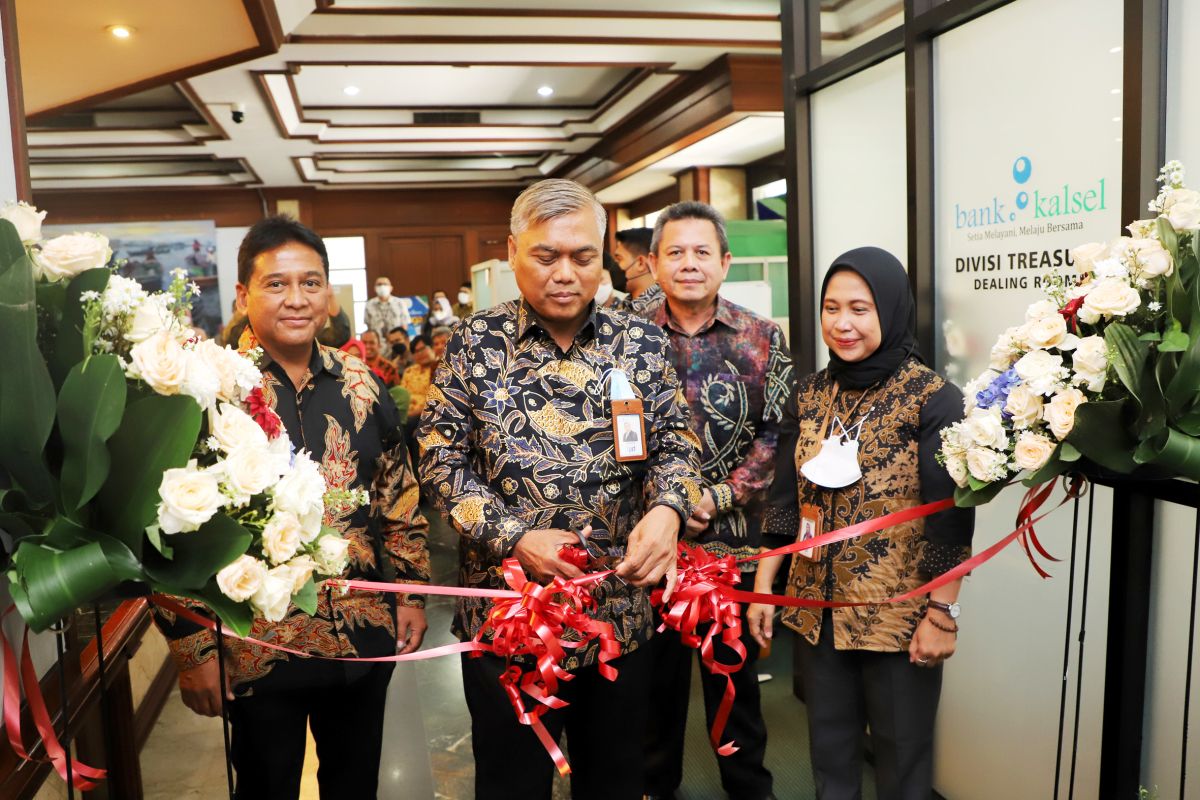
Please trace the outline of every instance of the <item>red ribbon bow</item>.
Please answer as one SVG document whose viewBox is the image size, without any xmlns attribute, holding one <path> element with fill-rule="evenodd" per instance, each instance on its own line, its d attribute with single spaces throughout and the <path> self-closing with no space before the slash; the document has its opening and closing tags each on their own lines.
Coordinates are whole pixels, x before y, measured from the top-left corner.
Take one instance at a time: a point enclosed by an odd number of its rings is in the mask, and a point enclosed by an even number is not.
<svg viewBox="0 0 1200 800">
<path fill-rule="evenodd" d="M 679 632 L 684 645 L 699 649 L 703 665 L 714 675 L 724 675 L 728 681 L 710 732 L 710 744 L 721 755 L 730 755 L 738 749 L 732 741 L 722 745 L 720 740 L 732 708 L 736 692 L 731 676 L 744 666 L 747 651 L 740 639 L 742 628 L 739 604 L 724 594 L 740 583 L 740 570 L 733 556 L 727 555 L 718 559 L 700 547 L 694 547 L 679 543 L 677 586 L 667 605 L 663 605 L 663 589 L 656 589 L 651 596 L 652 604 L 661 609 L 663 619 L 659 632 L 668 627 Z M 715 645 L 718 638 L 737 655 L 737 661 L 731 665 L 716 660 Z M 702 624 L 709 624 L 703 636 L 696 629 Z"/>
<path fill-rule="evenodd" d="M 511 661 L 500 681 L 521 723 L 531 727 L 551 756 L 560 774 L 569 775 L 570 768 L 561 750 L 545 728 L 540 718 L 550 710 L 562 708 L 569 704 L 556 696 L 560 681 L 571 681 L 574 676 L 559 666 L 567 649 L 581 648 L 594 639 L 599 639 L 599 671 L 606 679 L 615 680 L 618 672 L 609 662 L 620 655 L 620 647 L 615 638 L 611 624 L 592 619 L 587 612 L 597 607 L 589 588 L 603 579 L 604 575 L 590 575 L 570 580 L 555 577 L 547 586 L 527 580 L 517 559 L 507 559 L 502 566 L 509 587 L 521 593 L 519 597 L 497 599 L 475 638 L 478 642 L 491 633 L 490 650 L 496 655 Z M 528 671 L 510 660 L 524 656 L 533 656 L 536 666 Z M 522 693 L 538 702 L 528 709 Z"/>
<path fill-rule="evenodd" d="M 282 431 L 282 420 L 267 401 L 261 387 L 256 387 L 247 396 L 245 400 L 245 409 L 267 435 L 269 439 L 275 439 Z"/>
</svg>

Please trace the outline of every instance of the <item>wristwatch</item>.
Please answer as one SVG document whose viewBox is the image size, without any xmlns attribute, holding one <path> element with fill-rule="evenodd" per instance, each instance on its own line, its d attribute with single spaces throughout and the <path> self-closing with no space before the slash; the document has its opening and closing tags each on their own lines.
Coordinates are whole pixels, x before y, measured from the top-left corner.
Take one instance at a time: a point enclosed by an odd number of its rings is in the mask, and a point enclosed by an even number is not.
<svg viewBox="0 0 1200 800">
<path fill-rule="evenodd" d="M 928 599 L 928 606 L 946 613 L 951 619 L 956 620 L 960 617 L 961 607 L 957 602 L 949 604 L 931 599 Z"/>
</svg>

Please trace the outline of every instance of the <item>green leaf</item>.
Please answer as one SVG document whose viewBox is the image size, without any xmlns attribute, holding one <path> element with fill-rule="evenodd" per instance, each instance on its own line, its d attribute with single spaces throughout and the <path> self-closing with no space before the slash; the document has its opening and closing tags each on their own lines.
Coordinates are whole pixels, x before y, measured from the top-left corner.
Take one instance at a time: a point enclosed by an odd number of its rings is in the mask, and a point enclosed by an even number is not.
<svg viewBox="0 0 1200 800">
<path fill-rule="evenodd" d="M 157 519 L 158 491 L 165 470 L 186 465 L 195 446 L 201 425 L 201 409 L 190 397 L 154 395 L 128 405 L 120 427 L 107 443 L 112 462 L 110 474 L 98 496 L 98 507 L 106 530 L 126 544 L 135 555 L 141 556 L 145 528 Z"/>
<path fill-rule="evenodd" d="M 252 541 L 251 533 L 225 514 L 217 514 L 195 532 L 172 534 L 168 536 L 168 542 L 173 554 L 169 560 L 157 552 L 148 550 L 144 552 L 144 567 L 155 583 L 177 589 L 201 590 L 218 571 L 245 553 Z"/>
<path fill-rule="evenodd" d="M 67 550 L 57 550 L 32 540 L 23 541 L 14 556 L 10 577 L 10 591 L 21 615 L 34 631 L 41 631 L 76 608 L 97 600 L 124 580 L 143 580 L 144 576 L 129 550 L 110 537 L 94 533 L 95 540 Z"/>
<path fill-rule="evenodd" d="M 299 592 L 292 597 L 292 603 L 298 608 L 311 616 L 315 615 L 317 606 L 318 599 L 315 581 L 310 579 Z"/>
<path fill-rule="evenodd" d="M 1138 336 L 1138 340 L 1146 342 L 1158 342 L 1162 340 L 1162 335 L 1156 331 L 1149 331 Z"/>
<path fill-rule="evenodd" d="M 988 484 L 984 484 L 982 489 L 976 489 L 969 487 L 956 489 L 954 496 L 956 506 L 963 507 L 973 507 L 988 503 L 998 495 L 1009 484 L 1004 481 L 998 481 Z"/>
<path fill-rule="evenodd" d="M 1198 410 L 1179 418 L 1175 425 L 1179 430 L 1189 435 L 1200 436 L 1200 410 Z"/>
<path fill-rule="evenodd" d="M 1178 235 L 1166 217 L 1159 216 L 1156 222 L 1159 240 L 1163 247 L 1171 253 L 1173 259 L 1178 262 L 1178 254 L 1179 244 Z"/>
<path fill-rule="evenodd" d="M 1083 403 L 1076 409 L 1073 428 L 1066 439 L 1087 458 L 1102 466 L 1120 473 L 1128 473 L 1137 466 L 1131 456 L 1139 442 L 1130 434 L 1127 425 L 1128 404 L 1126 400 L 1113 401 L 1098 401 Z"/>
<path fill-rule="evenodd" d="M 1172 319 L 1169 324 L 1168 328 L 1162 336 L 1162 340 L 1158 347 L 1159 352 L 1183 352 L 1187 350 L 1190 344 L 1190 340 L 1188 334 L 1184 332 L 1181 323 L 1176 319 Z"/>
<path fill-rule="evenodd" d="M 220 617 L 225 626 L 235 633 L 241 636 L 249 635 L 254 618 L 253 613 L 248 603 L 237 603 L 222 594 L 214 578 L 200 590 L 180 590 L 167 586 L 152 584 L 155 591 L 171 594 L 199 601 Z"/>
<path fill-rule="evenodd" d="M 54 518 L 46 530 L 44 544 L 55 549 L 66 550 L 89 542 L 93 540 L 92 532 L 77 522 L 65 516 L 60 515 Z"/>
<path fill-rule="evenodd" d="M 173 548 L 166 544 L 159 525 L 156 523 L 148 526 L 145 531 L 148 539 L 154 548 L 167 559 L 173 558 Z"/>
<path fill-rule="evenodd" d="M 1063 441 L 1060 445 L 1058 454 L 1058 458 L 1066 462 L 1074 462 L 1080 459 L 1082 455 L 1077 448 L 1068 442 Z"/>
<path fill-rule="evenodd" d="M 1161 437 L 1156 448 L 1157 452 L 1152 457 L 1147 459 L 1147 463 L 1152 463 L 1170 470 L 1178 475 L 1200 481 L 1200 438 L 1186 434 L 1174 429 L 1168 429 L 1165 437 Z"/>
<path fill-rule="evenodd" d="M 61 491 L 64 507 L 70 512 L 77 510 L 93 498 L 108 477 L 110 466 L 110 458 L 106 443 L 118 429 L 125 409 L 126 381 L 119 361 L 115 355 L 100 355 L 75 365 L 68 374 L 59 394 L 58 403 L 59 426 L 64 444 L 64 454 L 61 475 Z"/>
<path fill-rule="evenodd" d="M 12 539 L 18 540 L 30 537 L 35 535 L 35 531 L 20 514 L 7 512 L 0 512 L 0 530 L 6 531 Z"/>
<path fill-rule="evenodd" d="M 1141 380 L 1149 353 L 1149 348 L 1147 344 L 1138 340 L 1137 335 L 1133 328 L 1123 323 L 1111 323 L 1103 333 L 1107 344 L 1114 353 L 1112 364 L 1120 380 L 1137 401 L 1141 404 L 1142 394 Z"/>
<path fill-rule="evenodd" d="M 0 252 L 7 260 L 0 275 L 0 430 L 0 465 L 24 491 L 34 506 L 46 506 L 55 496 L 54 481 L 45 463 L 43 452 L 54 423 L 54 387 L 48 370 L 37 344 L 37 313 L 32 265 L 12 224 L 6 220 L 0 220 Z"/>
<path fill-rule="evenodd" d="M 104 292 L 112 273 L 107 269 L 102 268 L 84 271 L 72 279 L 66 290 L 66 300 L 62 316 L 59 324 L 54 355 L 51 359 L 51 369 L 57 380 L 62 381 L 72 366 L 81 361 L 87 356 L 83 339 L 84 305 L 79 296 L 85 291 Z"/>
<path fill-rule="evenodd" d="M 1061 451 L 1063 447 L 1070 447 L 1064 443 L 1055 454 L 1040 468 L 1027 476 L 1022 482 L 1027 487 L 1037 486 L 1055 478 L 1073 468 L 1073 464 L 1069 461 L 1062 458 Z M 1075 457 L 1078 458 L 1078 452 Z"/>
</svg>

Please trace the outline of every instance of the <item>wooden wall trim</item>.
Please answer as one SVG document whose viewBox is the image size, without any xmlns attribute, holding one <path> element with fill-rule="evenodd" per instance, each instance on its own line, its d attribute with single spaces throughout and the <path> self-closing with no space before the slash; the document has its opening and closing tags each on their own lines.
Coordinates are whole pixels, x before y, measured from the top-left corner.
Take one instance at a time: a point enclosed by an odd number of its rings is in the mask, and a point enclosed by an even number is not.
<svg viewBox="0 0 1200 800">
<path fill-rule="evenodd" d="M 680 195 L 678 183 L 676 183 L 633 201 L 627 205 L 627 212 L 631 218 L 638 218 L 680 201 Z"/>
<path fill-rule="evenodd" d="M 778 15 L 762 14 L 737 14 L 650 10 L 614 10 L 559 8 L 503 8 L 389 7 L 340 7 L 330 0 L 318 0 L 315 13 L 320 14 L 387 16 L 440 16 L 573 18 L 663 19 L 668 20 L 774 22 L 778 21 Z"/>
<path fill-rule="evenodd" d="M 754 49 L 779 50 L 778 41 L 755 39 L 685 39 L 665 37 L 638 37 L 527 35 L 496 36 L 492 35 L 376 35 L 328 34 L 292 34 L 286 43 L 308 45 L 354 45 L 358 44 L 381 45 L 482 45 L 499 44 L 628 46 L 633 45 L 730 49 Z"/>
<path fill-rule="evenodd" d="M 32 191 L 28 165 L 28 155 L 22 81 L 16 19 L 15 0 L 3 0 L 0 10 L 0 25 L 2 32 L 12 147 L 13 164 L 16 181 L 16 200 L 31 201 Z"/>
</svg>

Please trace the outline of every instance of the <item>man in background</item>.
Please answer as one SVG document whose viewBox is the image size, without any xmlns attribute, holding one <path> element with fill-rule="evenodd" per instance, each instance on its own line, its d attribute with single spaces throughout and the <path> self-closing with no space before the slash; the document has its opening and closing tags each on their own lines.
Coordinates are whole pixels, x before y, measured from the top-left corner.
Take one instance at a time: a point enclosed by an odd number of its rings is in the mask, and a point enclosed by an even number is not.
<svg viewBox="0 0 1200 800">
<path fill-rule="evenodd" d="M 389 331 L 398 326 L 408 328 L 411 322 L 407 309 L 402 301 L 392 295 L 392 285 L 390 279 L 385 276 L 380 276 L 375 283 L 376 296 L 367 301 L 364 312 L 364 321 L 367 329 L 375 332 L 381 341 L 386 337 Z"/>
<path fill-rule="evenodd" d="M 361 339 L 364 349 L 364 360 L 374 373 L 380 377 L 389 389 L 399 384 L 399 375 L 391 361 L 384 357 L 381 351 L 380 338 L 375 331 L 369 329 L 362 334 Z"/>
<path fill-rule="evenodd" d="M 614 259 L 624 274 L 626 297 L 613 303 L 617 309 L 651 320 L 663 301 L 663 294 L 652 273 L 650 265 L 652 228 L 627 228 L 615 234 L 616 242 L 613 252 Z"/>
<path fill-rule="evenodd" d="M 461 320 L 475 311 L 471 285 L 465 282 L 460 285 L 453 310 L 455 316 Z"/>
</svg>

